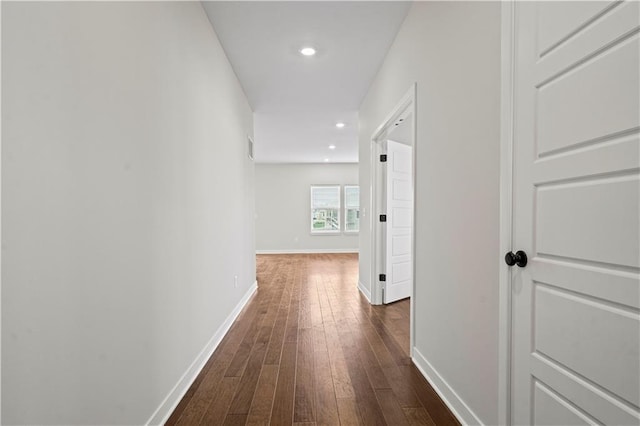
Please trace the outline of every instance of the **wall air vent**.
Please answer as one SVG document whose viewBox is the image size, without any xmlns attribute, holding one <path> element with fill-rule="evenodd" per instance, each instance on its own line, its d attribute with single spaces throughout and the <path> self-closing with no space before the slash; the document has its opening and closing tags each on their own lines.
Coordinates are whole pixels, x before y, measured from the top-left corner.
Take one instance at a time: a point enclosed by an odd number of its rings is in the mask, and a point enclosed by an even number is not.
<svg viewBox="0 0 640 426">
<path fill-rule="evenodd" d="M 248 151 L 248 158 L 252 160 L 254 160 L 254 142 L 251 137 L 247 137 Z"/>
</svg>

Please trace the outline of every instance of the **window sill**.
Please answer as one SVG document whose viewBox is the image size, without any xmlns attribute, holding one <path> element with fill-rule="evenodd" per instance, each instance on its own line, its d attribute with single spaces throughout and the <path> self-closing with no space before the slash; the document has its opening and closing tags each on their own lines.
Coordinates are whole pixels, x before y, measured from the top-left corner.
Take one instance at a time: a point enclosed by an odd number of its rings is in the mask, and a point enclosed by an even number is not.
<svg viewBox="0 0 640 426">
<path fill-rule="evenodd" d="M 313 236 L 332 235 L 340 235 L 341 233 L 341 231 L 312 231 L 309 233 Z"/>
</svg>

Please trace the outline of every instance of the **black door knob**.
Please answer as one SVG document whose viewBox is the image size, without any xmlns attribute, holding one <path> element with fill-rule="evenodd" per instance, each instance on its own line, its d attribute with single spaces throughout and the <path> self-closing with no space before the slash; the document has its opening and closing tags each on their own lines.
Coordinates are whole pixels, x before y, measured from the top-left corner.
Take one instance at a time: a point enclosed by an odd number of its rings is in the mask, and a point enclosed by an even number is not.
<svg viewBox="0 0 640 426">
<path fill-rule="evenodd" d="M 517 266 L 521 267 L 525 267 L 528 261 L 527 256 L 525 252 L 520 250 L 515 253 L 509 251 L 505 256 L 505 261 L 508 266 L 512 266 L 517 264 Z"/>
</svg>

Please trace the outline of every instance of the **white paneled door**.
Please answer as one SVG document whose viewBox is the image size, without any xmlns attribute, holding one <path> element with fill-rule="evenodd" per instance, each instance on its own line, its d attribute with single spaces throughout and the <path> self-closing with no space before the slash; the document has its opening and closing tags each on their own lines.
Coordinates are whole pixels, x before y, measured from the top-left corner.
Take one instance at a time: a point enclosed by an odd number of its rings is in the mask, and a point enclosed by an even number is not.
<svg viewBox="0 0 640 426">
<path fill-rule="evenodd" d="M 412 147 L 389 140 L 387 140 L 386 197 L 386 209 L 387 213 L 386 236 L 386 279 L 384 289 L 384 303 L 390 303 L 411 296 L 413 267 L 412 254 L 413 202 L 412 151 Z"/>
<path fill-rule="evenodd" d="M 640 138 L 639 2 L 515 2 L 514 132 L 513 250 L 523 250 L 528 256 L 527 266 L 511 266 L 512 300 L 511 416 L 513 424 L 566 425 L 589 424 L 640 425 L 640 226 L 639 198 Z"/>
</svg>

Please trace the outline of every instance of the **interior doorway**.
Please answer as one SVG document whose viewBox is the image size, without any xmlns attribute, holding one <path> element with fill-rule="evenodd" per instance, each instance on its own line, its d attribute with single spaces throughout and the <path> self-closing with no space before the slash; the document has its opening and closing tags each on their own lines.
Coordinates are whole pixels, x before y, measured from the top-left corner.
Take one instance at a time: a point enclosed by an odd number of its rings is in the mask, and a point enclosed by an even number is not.
<svg viewBox="0 0 640 426">
<path fill-rule="evenodd" d="M 372 285 L 371 304 L 384 304 L 411 297 L 410 330 L 411 341 L 413 341 L 413 317 L 414 271 L 415 267 L 413 256 L 415 244 L 414 217 L 415 181 L 416 117 L 415 101 L 416 85 L 414 84 L 398 104 L 376 130 L 372 137 L 372 185 L 371 189 L 372 201 L 372 246 L 371 279 Z"/>
</svg>

